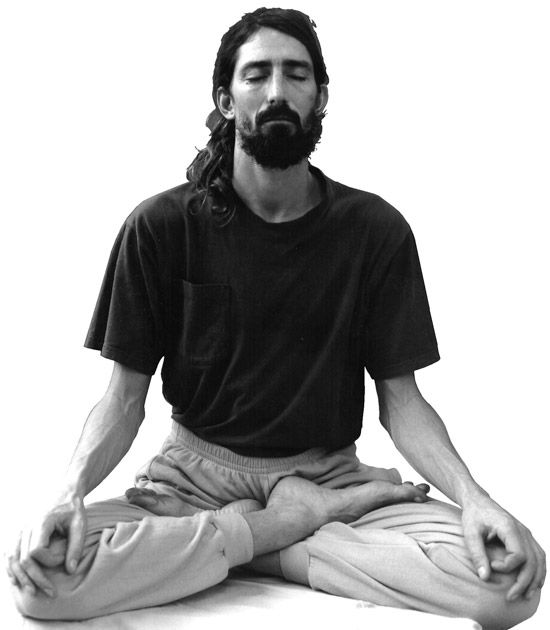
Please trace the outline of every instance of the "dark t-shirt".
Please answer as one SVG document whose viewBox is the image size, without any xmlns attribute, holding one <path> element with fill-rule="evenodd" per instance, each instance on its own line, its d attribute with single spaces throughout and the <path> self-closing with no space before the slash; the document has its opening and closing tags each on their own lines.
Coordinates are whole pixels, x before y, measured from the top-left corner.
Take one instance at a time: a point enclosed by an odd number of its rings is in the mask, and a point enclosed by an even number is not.
<svg viewBox="0 0 550 630">
<path fill-rule="evenodd" d="M 114 245 L 85 345 L 120 363 L 146 374 L 153 374 L 162 356 L 163 395 L 173 407 L 173 418 L 204 439 L 250 456 L 282 456 L 317 446 L 336 449 L 356 441 L 361 431 L 364 401 L 364 367 L 375 380 L 389 378 L 427 366 L 439 357 L 414 237 L 402 215 L 380 197 L 338 184 L 312 168 L 324 187 L 323 202 L 298 219 L 281 223 L 267 223 L 240 202 L 232 221 L 221 227 L 206 208 L 195 213 L 188 211 L 193 188 L 186 183 L 141 203 L 125 222 Z"/>
</svg>

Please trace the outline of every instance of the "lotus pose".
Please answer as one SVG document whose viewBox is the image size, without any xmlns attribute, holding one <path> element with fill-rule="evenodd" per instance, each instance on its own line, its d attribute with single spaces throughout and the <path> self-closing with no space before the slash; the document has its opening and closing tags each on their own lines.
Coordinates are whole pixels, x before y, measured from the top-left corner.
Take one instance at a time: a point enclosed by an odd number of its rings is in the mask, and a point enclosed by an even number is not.
<svg viewBox="0 0 550 630">
<path fill-rule="evenodd" d="M 170 602 L 223 581 L 232 567 L 243 566 L 334 594 L 385 605 L 476 619 L 485 628 L 509 628 L 535 613 L 545 575 L 544 553 L 528 529 L 478 486 L 452 444 L 443 422 L 417 389 L 414 372 L 440 359 L 413 232 L 399 211 L 378 196 L 333 181 L 308 161 L 321 136 L 329 81 L 314 23 L 299 10 L 259 9 L 242 17 L 222 38 L 213 73 L 214 110 L 207 118 L 211 138 L 187 170 L 188 182 L 144 201 L 129 215 L 116 238 L 85 344 L 115 363 L 107 392 L 88 417 L 57 501 L 31 529 L 24 531 L 7 561 L 17 605 L 22 614 L 42 619 L 80 619 Z M 172 428 L 161 450 L 137 473 L 135 486 L 114 499 L 84 506 L 84 497 L 112 471 L 130 447 L 143 420 L 147 387 L 162 358 L 163 394 L 172 407 Z M 375 382 L 382 423 L 398 449 L 421 476 L 457 505 L 430 500 L 428 484 L 403 482 L 397 470 L 374 468 L 358 460 L 354 446 L 363 425 L 365 368 Z"/>
</svg>

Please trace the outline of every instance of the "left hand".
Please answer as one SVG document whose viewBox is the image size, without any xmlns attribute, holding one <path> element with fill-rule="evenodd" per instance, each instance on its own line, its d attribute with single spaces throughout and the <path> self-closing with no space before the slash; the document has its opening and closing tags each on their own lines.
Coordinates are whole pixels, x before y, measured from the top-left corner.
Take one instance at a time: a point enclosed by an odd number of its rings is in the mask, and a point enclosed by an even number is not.
<svg viewBox="0 0 550 630">
<path fill-rule="evenodd" d="M 507 593 L 507 601 L 514 601 L 521 596 L 530 599 L 537 589 L 542 588 L 545 579 L 546 569 L 545 553 L 527 528 L 488 496 L 484 495 L 469 500 L 464 504 L 462 517 L 465 542 L 480 578 L 486 581 L 490 578 L 491 570 L 503 573 L 518 572 L 514 584 Z M 504 547 L 505 555 L 501 558 L 490 558 L 486 544 L 498 538 Z"/>
</svg>

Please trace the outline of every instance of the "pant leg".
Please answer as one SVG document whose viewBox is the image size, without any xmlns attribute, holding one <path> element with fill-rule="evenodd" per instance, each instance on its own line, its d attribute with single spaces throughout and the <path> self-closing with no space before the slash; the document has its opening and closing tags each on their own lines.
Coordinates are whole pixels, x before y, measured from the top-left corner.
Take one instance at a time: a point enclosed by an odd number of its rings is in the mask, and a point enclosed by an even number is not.
<svg viewBox="0 0 550 630">
<path fill-rule="evenodd" d="M 464 543 L 459 508 L 435 500 L 424 504 L 405 503 L 374 510 L 352 524 L 332 523 L 323 527 L 311 537 L 281 552 L 281 568 L 286 578 L 332 594 L 364 600 L 380 605 L 413 609 L 436 614 L 471 618 L 480 623 L 485 630 L 510 627 L 526 619 L 534 613 L 538 604 L 538 598 L 507 603 L 504 596 L 514 580 L 514 575 L 495 574 L 488 583 L 481 581 L 477 575 Z"/>
<path fill-rule="evenodd" d="M 181 598 L 209 587 L 225 579 L 230 568 L 248 561 L 252 558 L 252 538 L 250 530 L 242 515 L 231 511 L 223 512 L 205 511 L 183 518 L 159 517 L 122 499 L 94 503 L 87 508 L 88 523 L 84 551 L 75 573 L 69 576 L 62 567 L 44 570 L 59 591 L 57 597 L 50 598 L 41 593 L 33 596 L 24 590 L 14 588 L 17 607 L 23 615 L 44 619 L 84 619 L 126 610 L 158 605 Z"/>
<path fill-rule="evenodd" d="M 15 588 L 15 599 L 20 612 L 28 616 L 47 619 L 82 619 L 120 611 L 158 605 L 181 598 L 223 581 L 231 567 L 249 562 L 253 555 L 252 534 L 244 518 L 237 512 L 225 511 L 225 507 L 238 502 L 244 511 L 261 507 L 279 478 L 294 473 L 296 467 L 316 460 L 316 453 L 277 460 L 243 457 L 221 447 L 203 441 L 175 422 L 172 431 L 158 455 L 139 471 L 136 480 L 137 485 L 174 496 L 185 503 L 193 515 L 184 517 L 159 517 L 122 499 L 100 502 L 87 507 L 88 525 L 84 554 L 74 575 L 67 575 L 62 567 L 45 570 L 54 583 L 59 594 L 51 599 L 40 593 L 35 596 Z"/>
</svg>

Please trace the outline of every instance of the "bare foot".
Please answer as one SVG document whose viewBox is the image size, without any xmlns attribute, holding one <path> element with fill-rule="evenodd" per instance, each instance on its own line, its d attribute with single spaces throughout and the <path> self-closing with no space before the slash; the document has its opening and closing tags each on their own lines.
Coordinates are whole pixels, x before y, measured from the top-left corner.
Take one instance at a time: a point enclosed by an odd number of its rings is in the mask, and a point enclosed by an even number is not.
<svg viewBox="0 0 550 630">
<path fill-rule="evenodd" d="M 321 487 L 310 481 L 294 476 L 288 476 L 279 481 L 272 490 L 265 509 L 260 511 L 244 515 L 252 533 L 254 556 L 259 556 L 282 549 L 305 538 L 327 523 L 338 521 L 348 523 L 379 507 L 396 503 L 411 501 L 426 502 L 429 488 L 425 483 L 415 486 L 411 483 L 397 484 L 387 481 L 372 481 L 359 486 L 335 490 Z"/>
<path fill-rule="evenodd" d="M 129 503 L 143 508 L 159 516 L 170 516 L 175 517 L 190 516 L 197 513 L 198 509 L 171 495 L 158 493 L 146 488 L 129 488 L 125 493 Z"/>
<path fill-rule="evenodd" d="M 335 490 L 324 488 L 304 479 L 290 476 L 282 479 L 274 488 L 269 498 L 266 508 L 283 509 L 287 510 L 292 508 L 304 510 L 313 520 L 320 523 L 318 527 L 329 522 L 337 521 L 347 523 L 354 521 L 372 510 L 388 505 L 405 502 L 424 502 L 428 500 L 427 493 L 430 487 L 426 484 L 413 485 L 410 481 L 399 485 L 388 481 L 372 481 L 358 486 Z"/>
<path fill-rule="evenodd" d="M 176 517 L 191 516 L 203 510 L 190 505 L 174 496 L 158 493 L 146 488 L 130 488 L 125 493 L 129 503 L 143 508 L 159 516 L 171 516 Z M 253 512 L 264 508 L 259 502 L 252 499 L 243 499 L 227 504 L 216 512 L 234 512 L 242 514 Z"/>
</svg>

